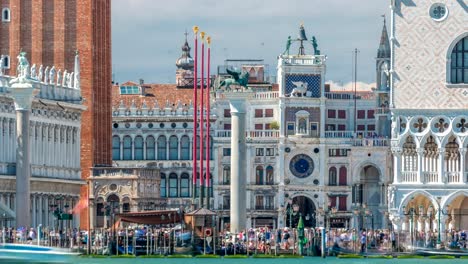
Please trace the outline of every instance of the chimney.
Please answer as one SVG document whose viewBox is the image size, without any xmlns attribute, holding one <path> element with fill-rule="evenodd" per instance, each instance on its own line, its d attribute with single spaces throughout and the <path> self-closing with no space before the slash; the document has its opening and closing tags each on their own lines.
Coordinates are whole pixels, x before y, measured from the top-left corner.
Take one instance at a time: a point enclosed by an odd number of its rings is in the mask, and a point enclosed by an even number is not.
<svg viewBox="0 0 468 264">
<path fill-rule="evenodd" d="M 146 95 L 145 91 L 145 87 L 143 86 L 144 82 L 144 81 L 141 77 L 139 80 L 140 96 L 144 96 Z"/>
</svg>

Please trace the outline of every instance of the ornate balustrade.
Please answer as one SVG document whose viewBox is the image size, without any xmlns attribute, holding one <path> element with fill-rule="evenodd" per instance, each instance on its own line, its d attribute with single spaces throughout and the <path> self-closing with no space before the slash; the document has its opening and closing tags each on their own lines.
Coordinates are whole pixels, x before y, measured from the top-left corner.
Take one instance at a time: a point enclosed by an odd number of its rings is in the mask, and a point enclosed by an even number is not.
<svg viewBox="0 0 468 264">
<path fill-rule="evenodd" d="M 354 131 L 325 131 L 325 137 L 328 138 L 353 138 L 354 136 Z"/>
<path fill-rule="evenodd" d="M 417 172 L 415 171 L 405 171 L 401 172 L 401 178 L 403 183 L 416 183 L 417 181 Z"/>
<path fill-rule="evenodd" d="M 446 172 L 446 176 L 448 184 L 449 183 L 460 183 L 461 181 L 460 177 L 460 173 L 458 172 Z"/>
<path fill-rule="evenodd" d="M 434 171 L 423 171 L 422 174 L 422 182 L 425 183 L 437 183 L 438 181 L 438 172 Z"/>
</svg>

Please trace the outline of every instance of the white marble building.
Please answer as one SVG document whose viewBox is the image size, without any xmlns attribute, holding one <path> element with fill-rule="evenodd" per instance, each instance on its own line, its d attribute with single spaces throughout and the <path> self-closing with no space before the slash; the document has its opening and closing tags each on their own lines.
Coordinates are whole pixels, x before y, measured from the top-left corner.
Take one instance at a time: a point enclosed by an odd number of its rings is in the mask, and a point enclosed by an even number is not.
<svg viewBox="0 0 468 264">
<path fill-rule="evenodd" d="M 62 228 L 79 226 L 79 218 L 74 215 L 72 220 L 59 220 L 53 213 L 66 213 L 79 203 L 80 188 L 84 183 L 81 179 L 80 156 L 80 142 L 81 116 L 85 108 L 82 104 L 79 69 L 79 56 L 76 55 L 74 72 L 62 73 L 54 68 L 32 65 L 28 70 L 34 85 L 39 91 L 38 95 L 33 99 L 30 121 L 31 167 L 31 213 L 32 219 L 31 226 L 39 225 Z M 8 208 L 13 211 L 22 209 L 15 206 L 16 150 L 16 116 L 14 103 L 9 93 L 9 81 L 16 77 L 3 75 L 3 70 L 6 64 L 0 64 L 0 190 L 0 202 L 3 208 Z M 0 221 L 0 225 L 15 226 L 15 221 Z M 0 218 L 9 218 L 5 210 Z"/>
<path fill-rule="evenodd" d="M 468 93 L 468 14 L 466 3 L 457 0 L 437 1 L 414 0 L 410 5 L 408 1 L 394 0 L 391 4 L 392 19 L 391 28 L 392 61 L 390 70 L 392 87 L 391 91 L 392 123 L 393 182 L 389 196 L 391 217 L 394 227 L 400 230 L 436 232 L 440 229 L 444 240 L 444 230 L 459 230 L 468 229 L 468 197 L 466 158 L 468 107 L 467 99 Z"/>
</svg>

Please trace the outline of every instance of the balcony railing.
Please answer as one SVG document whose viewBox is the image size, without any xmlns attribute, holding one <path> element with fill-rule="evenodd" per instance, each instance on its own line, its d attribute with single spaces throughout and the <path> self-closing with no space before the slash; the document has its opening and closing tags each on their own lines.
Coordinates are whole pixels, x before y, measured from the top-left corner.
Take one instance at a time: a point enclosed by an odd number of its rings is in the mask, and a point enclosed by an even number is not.
<svg viewBox="0 0 468 264">
<path fill-rule="evenodd" d="M 422 174 L 422 179 L 423 183 L 437 183 L 438 181 L 438 172 L 430 171 L 423 171 Z"/>
<path fill-rule="evenodd" d="M 325 131 L 325 137 L 328 138 L 353 138 L 354 134 L 354 131 Z"/>
<path fill-rule="evenodd" d="M 279 131 L 277 130 L 254 130 L 252 131 L 246 131 L 246 137 L 251 138 L 263 138 L 267 139 L 274 138 L 278 138 L 279 136 Z M 216 130 L 215 133 L 216 137 L 225 138 L 230 138 L 232 134 L 231 130 Z"/>
<path fill-rule="evenodd" d="M 380 108 L 375 108 L 374 111 L 375 111 L 374 114 L 377 115 L 384 115 L 389 113 L 390 111 L 391 110 L 387 107 L 382 107 Z"/>
<path fill-rule="evenodd" d="M 375 95 L 372 93 L 359 94 L 359 93 L 355 95 L 354 92 L 325 92 L 325 96 L 327 99 L 336 100 L 354 100 L 356 97 L 356 100 L 371 100 L 375 98 Z"/>
<path fill-rule="evenodd" d="M 389 139 L 373 138 L 366 138 L 364 139 L 353 139 L 352 141 L 352 145 L 354 146 L 373 147 L 387 147 L 390 145 L 390 141 Z"/>
<path fill-rule="evenodd" d="M 450 183 L 458 183 L 462 182 L 460 180 L 460 173 L 458 172 L 446 172 L 447 182 Z"/>
<path fill-rule="evenodd" d="M 258 100 L 259 99 L 274 99 L 279 97 L 279 92 L 256 92 L 254 98 Z"/>
<path fill-rule="evenodd" d="M 402 182 L 407 183 L 412 183 L 417 182 L 417 172 L 415 171 L 403 171 L 401 175 L 402 177 Z"/>
<path fill-rule="evenodd" d="M 93 168 L 93 172 L 92 173 L 94 177 L 101 177 L 103 176 L 114 177 L 118 176 L 123 177 L 135 176 L 150 177 L 158 177 L 159 175 L 159 170 L 155 168 L 117 168 L 107 167 L 105 168 Z"/>
</svg>

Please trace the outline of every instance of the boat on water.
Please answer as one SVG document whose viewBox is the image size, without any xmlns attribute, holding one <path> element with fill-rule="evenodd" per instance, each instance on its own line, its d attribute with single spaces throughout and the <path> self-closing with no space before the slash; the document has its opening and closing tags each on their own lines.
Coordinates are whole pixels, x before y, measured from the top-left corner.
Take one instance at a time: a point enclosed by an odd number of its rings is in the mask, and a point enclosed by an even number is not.
<svg viewBox="0 0 468 264">
<path fill-rule="evenodd" d="M 67 263 L 73 263 L 75 258 L 80 254 L 74 253 L 66 249 L 62 249 L 47 247 L 37 246 L 33 245 L 15 244 L 0 244 L 0 263 Z"/>
<path fill-rule="evenodd" d="M 457 249 L 437 249 L 421 248 L 417 248 L 414 252 L 418 255 L 425 256 L 444 255 L 459 257 L 462 256 L 468 256 L 468 252 L 467 250 Z"/>
</svg>

